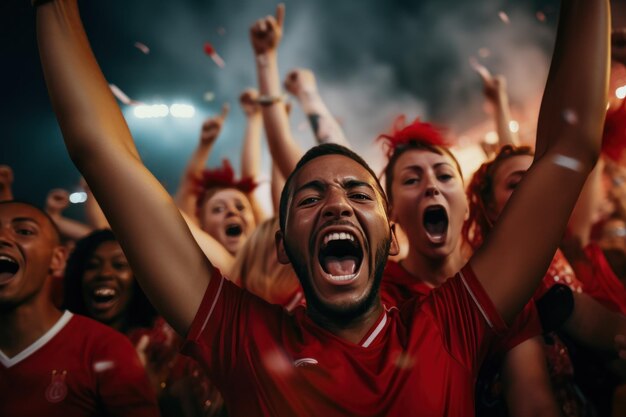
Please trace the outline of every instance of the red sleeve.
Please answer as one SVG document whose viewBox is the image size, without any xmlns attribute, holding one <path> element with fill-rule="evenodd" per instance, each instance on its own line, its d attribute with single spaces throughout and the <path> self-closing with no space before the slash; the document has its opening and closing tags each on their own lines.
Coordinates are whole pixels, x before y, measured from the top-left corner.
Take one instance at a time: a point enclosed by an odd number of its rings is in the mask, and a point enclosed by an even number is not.
<svg viewBox="0 0 626 417">
<path fill-rule="evenodd" d="M 584 250 L 586 258 L 588 262 L 580 261 L 576 261 L 573 266 L 579 279 L 583 282 L 585 292 L 609 309 L 615 312 L 626 314 L 626 289 L 617 277 L 608 263 L 600 247 L 594 244 L 589 244 Z"/>
<path fill-rule="evenodd" d="M 108 416 L 151 417 L 160 415 L 157 403 L 156 395 L 147 378 L 145 371 L 133 346 L 125 336 L 111 329 L 106 330 L 111 330 L 94 341 L 91 363 L 99 398 Z"/>
<path fill-rule="evenodd" d="M 270 304 L 235 285 L 226 279 L 219 277 L 211 280 L 208 286 L 201 304 L 182 348 L 182 353 L 192 357 L 205 366 L 211 379 L 220 389 L 224 387 L 237 365 L 238 357 L 244 349 L 252 344 L 256 346 L 264 341 L 260 339 L 271 337 L 278 334 L 281 321 L 285 314 L 283 309 L 279 306 Z"/>
<path fill-rule="evenodd" d="M 468 264 L 453 278 L 448 280 L 444 285 L 432 291 L 426 302 L 440 328 L 444 341 L 449 353 L 476 375 L 480 365 L 494 336 L 503 334 L 508 328 Z"/>
<path fill-rule="evenodd" d="M 504 335 L 496 340 L 490 350 L 490 354 L 504 354 L 518 345 L 531 338 L 541 335 L 543 331 L 540 318 L 535 304 L 532 299 L 517 316 L 514 321 Z"/>
</svg>

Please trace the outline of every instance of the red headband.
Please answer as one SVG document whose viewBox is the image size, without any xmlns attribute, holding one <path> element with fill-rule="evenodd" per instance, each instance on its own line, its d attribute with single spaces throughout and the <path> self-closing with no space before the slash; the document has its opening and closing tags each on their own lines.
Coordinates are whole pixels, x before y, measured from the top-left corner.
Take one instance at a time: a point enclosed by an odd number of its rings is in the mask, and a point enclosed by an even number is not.
<svg viewBox="0 0 626 417">
<path fill-rule="evenodd" d="M 410 124 L 406 126 L 406 115 L 400 115 L 395 120 L 391 134 L 381 134 L 376 140 L 382 140 L 386 148 L 387 157 L 390 158 L 399 146 L 410 144 L 412 142 L 422 143 L 433 146 L 444 147 L 449 147 L 446 142 L 440 129 L 431 124 L 422 122 L 417 118 Z"/>
<path fill-rule="evenodd" d="M 202 172 L 201 177 L 196 181 L 198 195 L 201 196 L 208 190 L 214 188 L 233 188 L 245 193 L 250 193 L 259 185 L 250 177 L 241 178 L 239 181 L 236 181 L 234 171 L 230 163 L 226 158 L 222 162 L 222 166 L 214 169 L 206 169 Z"/>
</svg>

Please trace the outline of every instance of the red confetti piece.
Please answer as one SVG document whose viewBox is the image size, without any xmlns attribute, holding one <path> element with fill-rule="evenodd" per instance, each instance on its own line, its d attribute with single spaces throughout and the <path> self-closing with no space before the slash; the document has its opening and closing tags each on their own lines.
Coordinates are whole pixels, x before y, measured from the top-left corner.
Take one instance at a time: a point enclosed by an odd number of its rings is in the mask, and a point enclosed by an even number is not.
<svg viewBox="0 0 626 417">
<path fill-rule="evenodd" d="M 542 11 L 538 11 L 537 13 L 536 11 L 536 18 L 541 22 L 545 22 L 546 20 L 546 15 Z"/>
<path fill-rule="evenodd" d="M 204 51 L 208 56 L 212 55 L 216 52 L 214 48 L 211 44 L 207 42 L 207 43 L 204 44 Z"/>
<path fill-rule="evenodd" d="M 223 59 L 218 55 L 215 49 L 211 44 L 207 42 L 204 46 L 204 51 L 213 61 L 218 67 L 223 68 L 225 67 L 225 63 Z"/>
</svg>

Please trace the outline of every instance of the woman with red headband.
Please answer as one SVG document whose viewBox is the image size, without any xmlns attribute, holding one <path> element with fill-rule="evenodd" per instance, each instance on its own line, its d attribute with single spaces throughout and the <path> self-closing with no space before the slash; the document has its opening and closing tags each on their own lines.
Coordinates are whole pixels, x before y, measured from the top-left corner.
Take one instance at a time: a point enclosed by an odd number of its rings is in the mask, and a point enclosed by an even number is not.
<svg viewBox="0 0 626 417">
<path fill-rule="evenodd" d="M 409 245 L 407 257 L 398 262 L 388 261 L 381 288 L 381 297 L 387 306 L 398 305 L 415 296 L 424 297 L 451 277 L 466 264 L 469 253 L 463 246 L 461 230 L 468 213 L 468 208 L 460 166 L 448 148 L 440 130 L 434 126 L 417 120 L 406 126 L 404 116 L 396 120 L 393 134 L 381 136 L 387 148 L 388 163 L 385 169 L 385 187 L 391 207 L 392 220 L 406 233 Z M 502 356 L 506 354 L 507 376 L 516 384 L 508 384 L 509 409 L 516 410 L 512 415 L 525 416 L 540 413 L 545 416 L 559 416 L 556 402 L 552 396 L 540 342 L 535 337 L 542 332 L 534 305 L 529 305 L 514 323 L 508 336 L 492 348 L 491 355 Z"/>
<path fill-rule="evenodd" d="M 207 255 L 222 271 L 229 272 L 236 254 L 254 230 L 263 217 L 255 202 L 252 194 L 257 185 L 254 180 L 258 176 L 260 153 L 260 138 L 262 123 L 259 106 L 257 102 L 258 94 L 255 90 L 247 89 L 240 95 L 240 103 L 247 120 L 246 130 L 242 147 L 242 179 L 236 179 L 234 170 L 228 160 L 223 160 L 222 166 L 214 169 L 203 169 L 229 111 L 229 107 L 225 104 L 220 115 L 208 119 L 203 123 L 199 144 L 189 160 L 176 195 L 177 204 L 186 217 L 193 233 Z"/>
</svg>

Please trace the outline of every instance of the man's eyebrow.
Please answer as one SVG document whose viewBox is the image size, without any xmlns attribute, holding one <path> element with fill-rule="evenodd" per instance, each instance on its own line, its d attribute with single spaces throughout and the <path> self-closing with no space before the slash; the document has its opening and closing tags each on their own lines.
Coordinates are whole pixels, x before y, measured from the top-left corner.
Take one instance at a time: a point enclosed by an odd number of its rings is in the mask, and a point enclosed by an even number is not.
<svg viewBox="0 0 626 417">
<path fill-rule="evenodd" d="M 302 191 L 306 189 L 313 189 L 318 191 L 322 191 L 326 189 L 326 186 L 322 181 L 318 180 L 313 180 L 306 183 L 299 187 L 294 191 L 294 195 L 295 195 Z"/>
<path fill-rule="evenodd" d="M 375 191 L 375 188 L 369 183 L 364 181 L 353 179 L 348 179 L 343 182 L 343 187 L 347 189 L 355 188 L 360 187 L 366 187 L 372 190 L 373 191 Z"/>
<path fill-rule="evenodd" d="M 34 218 L 30 217 L 18 217 L 12 219 L 12 223 L 25 222 L 30 222 L 34 223 L 39 226 L 40 224 L 41 223 Z"/>
</svg>

